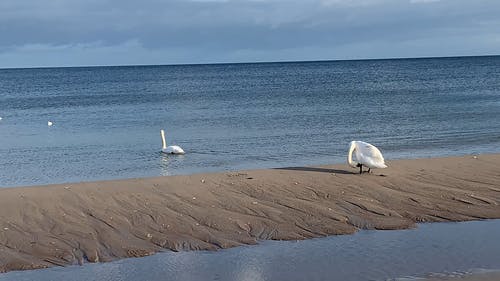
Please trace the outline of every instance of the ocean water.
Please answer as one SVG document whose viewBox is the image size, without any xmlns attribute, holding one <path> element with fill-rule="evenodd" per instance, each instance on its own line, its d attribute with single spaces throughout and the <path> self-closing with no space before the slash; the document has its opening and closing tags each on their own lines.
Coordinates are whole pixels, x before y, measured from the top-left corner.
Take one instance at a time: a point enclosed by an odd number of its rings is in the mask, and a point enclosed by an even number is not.
<svg viewBox="0 0 500 281">
<path fill-rule="evenodd" d="M 372 231 L 363 230 L 353 235 L 334 236 L 300 241 L 265 241 L 257 245 L 240 247 L 214 252 L 201 251 L 181 252 L 166 252 L 147 257 L 126 259 L 106 263 L 28 271 L 0 274 L 0 281 L 47 281 L 58 280 L 89 281 L 93 280 L 106 281 L 128 281 L 145 280 L 152 281 L 175 280 L 206 281 L 212 280 L 223 281 L 291 281 L 295 280 L 370 281 L 380 280 L 415 281 L 422 277 L 437 277 L 462 276 L 468 273 L 500 269 L 500 244 L 497 239 L 500 235 L 500 220 L 458 223 L 421 224 L 415 229 L 406 230 Z"/>
<path fill-rule="evenodd" d="M 9 69 L 0 69 L 0 187 L 220 171 L 336 163 L 344 162 L 349 140 L 362 140 L 375 144 L 390 159 L 500 152 L 500 56 L 477 57 L 381 60 L 201 65 Z M 183 156 L 167 156 L 160 153 L 161 143 L 159 131 L 166 129 L 167 143 L 181 145 L 187 154 Z M 49 120 L 55 125 L 47 127 Z"/>
</svg>

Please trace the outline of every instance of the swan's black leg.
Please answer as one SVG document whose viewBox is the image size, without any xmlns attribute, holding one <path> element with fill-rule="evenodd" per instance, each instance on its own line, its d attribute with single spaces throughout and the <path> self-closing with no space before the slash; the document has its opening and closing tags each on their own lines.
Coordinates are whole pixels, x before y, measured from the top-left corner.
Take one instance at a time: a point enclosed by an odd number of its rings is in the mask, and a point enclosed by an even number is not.
<svg viewBox="0 0 500 281">
<path fill-rule="evenodd" d="M 359 174 L 362 174 L 362 164 L 360 164 L 359 167 L 360 169 Z"/>
<path fill-rule="evenodd" d="M 371 172 L 371 168 L 369 168 L 367 172 L 370 173 Z"/>
</svg>

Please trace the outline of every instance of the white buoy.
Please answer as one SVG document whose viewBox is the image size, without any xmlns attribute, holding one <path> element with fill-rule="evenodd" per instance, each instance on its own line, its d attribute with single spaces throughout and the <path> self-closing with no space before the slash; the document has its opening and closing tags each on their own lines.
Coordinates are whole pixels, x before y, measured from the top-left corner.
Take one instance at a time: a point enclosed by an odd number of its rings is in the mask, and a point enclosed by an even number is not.
<svg viewBox="0 0 500 281">
<path fill-rule="evenodd" d="M 53 122 L 49 121 L 47 123 L 48 126 L 52 126 L 53 124 Z"/>
</svg>

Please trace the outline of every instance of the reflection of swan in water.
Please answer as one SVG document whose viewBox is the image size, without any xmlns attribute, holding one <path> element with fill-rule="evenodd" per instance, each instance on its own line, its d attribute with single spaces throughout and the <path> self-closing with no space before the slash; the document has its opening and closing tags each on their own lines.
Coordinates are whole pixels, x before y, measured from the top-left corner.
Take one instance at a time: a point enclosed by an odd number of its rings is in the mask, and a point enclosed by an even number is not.
<svg viewBox="0 0 500 281">
<path fill-rule="evenodd" d="M 169 146 L 168 147 L 166 143 L 164 130 L 163 129 L 159 132 L 161 133 L 162 143 L 162 148 L 161 152 L 169 154 L 185 154 L 184 150 L 180 147 L 176 145 Z"/>
<path fill-rule="evenodd" d="M 159 167 L 160 171 L 159 172 L 161 176 L 167 176 L 172 175 L 172 167 L 169 167 L 174 163 L 172 162 L 181 158 L 177 157 L 169 157 L 166 155 L 162 153 L 162 156 L 160 160 Z"/>
<path fill-rule="evenodd" d="M 184 161 L 186 161 L 184 155 L 175 155 L 175 157 L 172 157 L 172 155 L 164 153 L 159 153 L 161 154 L 159 158 L 158 157 L 158 162 L 159 174 L 162 176 L 168 176 L 172 175 L 177 174 L 185 168 Z M 192 153 L 192 151 L 189 152 Z"/>
<path fill-rule="evenodd" d="M 360 141 L 351 141 L 347 160 L 348 164 L 352 167 L 359 167 L 361 175 L 362 171 L 362 167 L 365 166 L 369 168 L 368 172 L 370 172 L 371 168 L 386 168 L 387 166 L 384 159 L 382 154 L 378 148 L 368 143 Z M 353 151 L 355 154 L 356 160 L 355 162 L 352 158 Z"/>
</svg>

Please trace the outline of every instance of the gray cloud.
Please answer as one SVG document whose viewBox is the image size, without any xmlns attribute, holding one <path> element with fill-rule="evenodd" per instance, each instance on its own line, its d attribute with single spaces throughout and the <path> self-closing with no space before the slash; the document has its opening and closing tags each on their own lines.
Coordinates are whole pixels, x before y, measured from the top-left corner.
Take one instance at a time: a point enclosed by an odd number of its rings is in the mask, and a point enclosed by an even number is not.
<svg viewBox="0 0 500 281">
<path fill-rule="evenodd" d="M 142 1 L 122 0 L 57 0 L 49 1 L 27 0 L 1 0 L 0 8 L 0 67 L 91 65 L 193 63 L 241 61 L 332 59 L 490 54 L 499 50 L 500 44 L 500 2 L 493 0 L 477 1 L 455 0 L 300 0 L 191 0 L 148 0 Z"/>
</svg>

